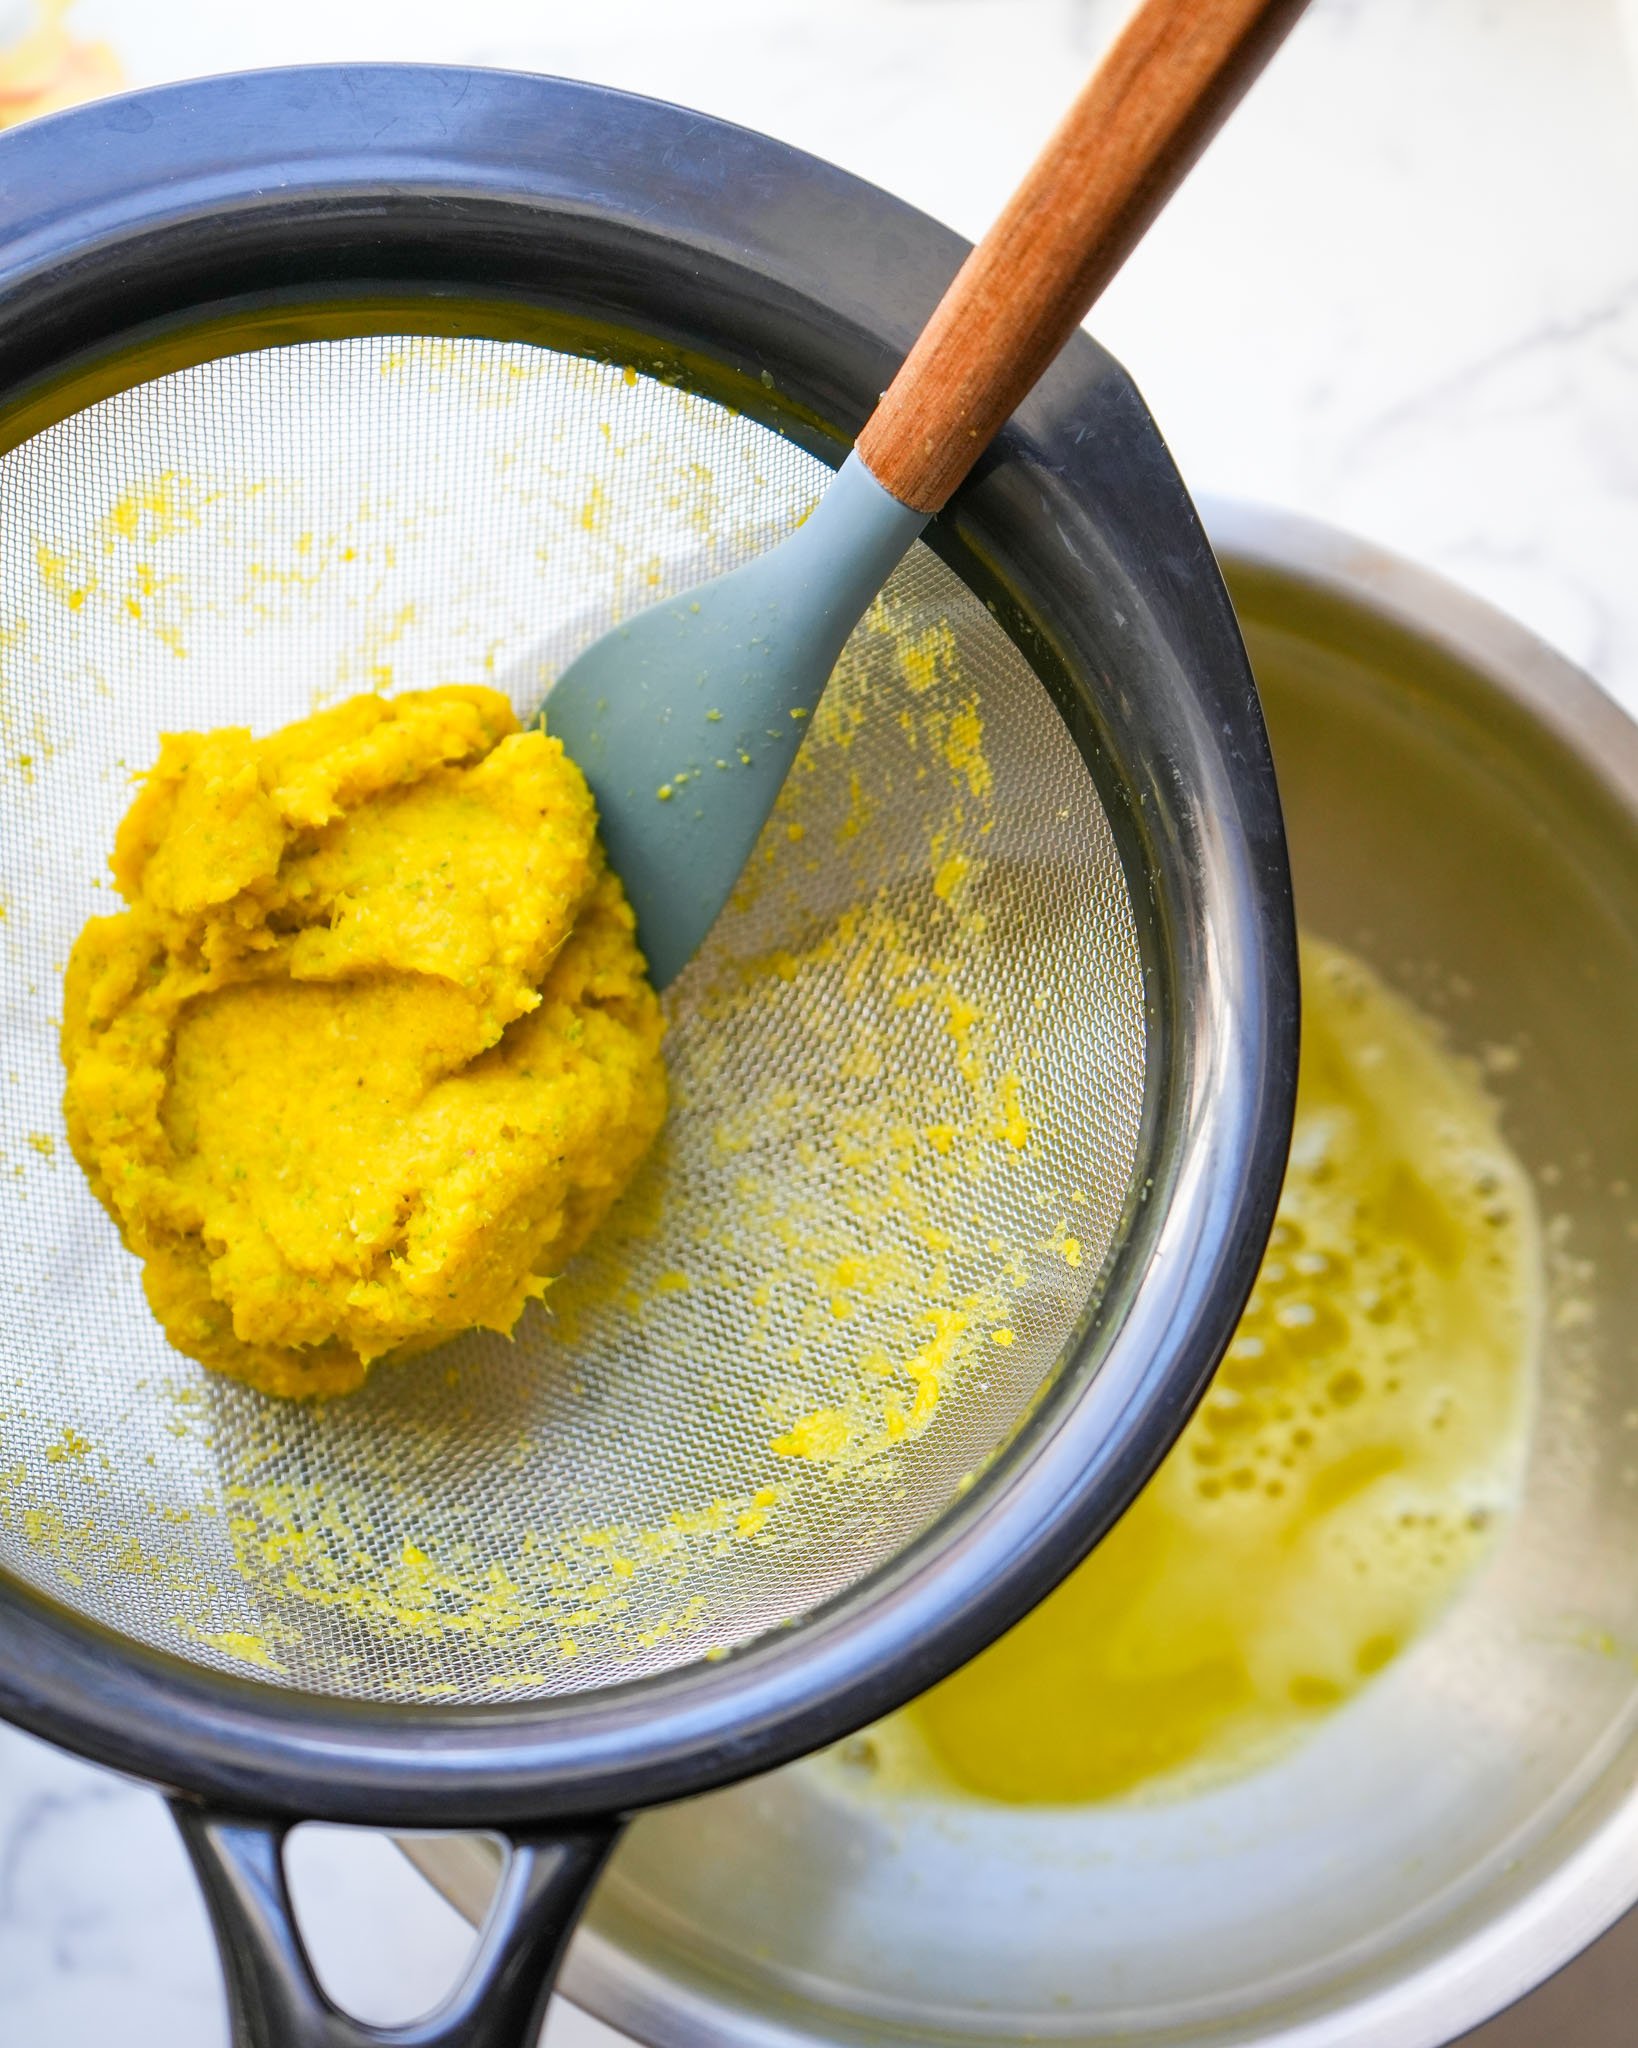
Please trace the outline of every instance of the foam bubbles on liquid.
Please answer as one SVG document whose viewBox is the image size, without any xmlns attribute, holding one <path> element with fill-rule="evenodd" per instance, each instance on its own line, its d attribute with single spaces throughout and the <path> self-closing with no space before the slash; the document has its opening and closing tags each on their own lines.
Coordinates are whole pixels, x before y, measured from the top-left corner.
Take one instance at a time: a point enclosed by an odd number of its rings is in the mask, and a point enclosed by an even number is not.
<svg viewBox="0 0 1638 2048">
<path fill-rule="evenodd" d="M 1051 1803 L 1188 1789 L 1273 1753 L 1382 1670 L 1438 1615 L 1490 1544 L 1518 1492 L 1541 1307 L 1541 1253 L 1532 1192 L 1477 1073 L 1451 1055 L 1430 1025 L 1349 954 L 1311 939 L 1303 943 L 1304 1037 L 1295 1137 L 1277 1220 L 1240 1327 L 1193 1422 L 1137 1504 L 1081 1569 L 1001 1643 L 878 1734 L 885 1776 L 1000 1799 Z"/>
</svg>

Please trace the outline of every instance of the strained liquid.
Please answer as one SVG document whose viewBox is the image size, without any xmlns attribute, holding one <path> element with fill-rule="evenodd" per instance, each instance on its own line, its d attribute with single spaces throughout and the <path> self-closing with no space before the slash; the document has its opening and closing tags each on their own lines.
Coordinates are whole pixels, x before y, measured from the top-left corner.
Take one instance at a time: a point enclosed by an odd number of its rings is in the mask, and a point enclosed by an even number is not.
<svg viewBox="0 0 1638 2048">
<path fill-rule="evenodd" d="M 1240 1329 L 1199 1412 L 1138 1503 L 1082 1568 L 1002 1642 L 881 1730 L 876 1742 L 894 1777 L 1008 1801 L 1061 1803 L 1125 1795 L 1145 1786 L 1182 1790 L 1271 1754 L 1376 1674 L 1437 1615 L 1489 1545 L 1521 1479 L 1539 1315 L 1541 1263 L 1532 1191 L 1479 1080 L 1444 1050 L 1430 1027 L 1356 959 L 1311 939 L 1303 946 L 1304 1046 L 1292 1159 L 1268 1253 Z"/>
</svg>

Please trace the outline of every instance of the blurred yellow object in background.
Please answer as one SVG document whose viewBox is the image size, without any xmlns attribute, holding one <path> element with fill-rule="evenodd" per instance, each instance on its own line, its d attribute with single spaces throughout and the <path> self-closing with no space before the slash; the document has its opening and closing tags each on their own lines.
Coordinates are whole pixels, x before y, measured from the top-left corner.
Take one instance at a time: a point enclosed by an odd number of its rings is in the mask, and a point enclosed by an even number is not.
<svg viewBox="0 0 1638 2048">
<path fill-rule="evenodd" d="M 119 89 L 125 80 L 121 63 L 106 43 L 76 39 L 66 24 L 74 0 L 35 0 L 33 26 L 19 39 L 0 49 L 0 127 L 12 127 L 32 117 L 58 111 Z"/>
</svg>

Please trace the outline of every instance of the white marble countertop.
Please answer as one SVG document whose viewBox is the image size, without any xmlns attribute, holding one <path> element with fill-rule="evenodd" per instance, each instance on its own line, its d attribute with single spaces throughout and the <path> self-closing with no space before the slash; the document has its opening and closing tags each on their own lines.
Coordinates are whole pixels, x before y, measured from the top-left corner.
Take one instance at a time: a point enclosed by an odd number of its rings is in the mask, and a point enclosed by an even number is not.
<svg viewBox="0 0 1638 2048">
<path fill-rule="evenodd" d="M 1315 0 L 1312 11 L 1098 311 L 1093 326 L 1138 378 L 1193 488 L 1281 503 L 1352 528 L 1430 564 L 1524 619 L 1638 712 L 1638 62 L 1623 34 L 1621 0 Z M 980 231 L 1124 9 L 1121 0 L 634 0 L 289 0 L 253 9 L 207 0 L 81 0 L 76 22 L 113 43 L 134 84 L 248 64 L 387 57 L 510 65 L 575 74 L 693 104 L 798 142 L 900 192 L 969 234 Z M 0 2042 L 20 2048 L 221 2048 L 226 2036 L 215 1962 L 189 1873 L 158 1800 L 0 1728 Z M 435 2002 L 465 1954 L 465 1929 L 382 1841 L 299 1840 L 296 1881 L 326 1939 L 335 1991 L 366 2016 L 403 2018 Z M 1527 2013 L 1484 2033 L 1486 2048 L 1555 2039 L 1590 2048 L 1629 2042 L 1638 1939 L 1623 1933 Z M 563 2009 L 548 2029 L 552 2048 L 588 2048 L 616 2037 Z"/>
</svg>

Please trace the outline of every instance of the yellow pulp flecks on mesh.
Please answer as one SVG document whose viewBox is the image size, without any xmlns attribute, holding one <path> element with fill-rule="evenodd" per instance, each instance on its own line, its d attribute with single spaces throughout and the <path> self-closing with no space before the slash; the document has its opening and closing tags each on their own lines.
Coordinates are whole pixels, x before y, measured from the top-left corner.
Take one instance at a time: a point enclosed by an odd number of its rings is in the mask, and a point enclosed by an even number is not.
<svg viewBox="0 0 1638 2048">
<path fill-rule="evenodd" d="M 730 1201 L 693 1219 L 696 1254 L 655 1274 L 642 1249 L 660 1233 L 656 1196 L 672 1194 L 658 1165 L 615 1214 L 596 1268 L 566 1274 L 550 1304 L 556 1342 L 541 1346 L 542 1370 L 575 1374 L 577 1329 L 594 1321 L 653 1316 L 665 1303 L 725 1301 L 761 1387 L 756 1459 L 734 1486 L 693 1499 L 660 1521 L 508 1529 L 481 1543 L 454 1543 L 433 1510 L 419 1528 L 412 1483 L 398 1484 L 390 1435 L 349 1484 L 312 1478 L 275 1418 L 249 1448 L 236 1421 L 230 1470 L 189 1385 L 175 1384 L 176 1433 L 200 1444 L 200 1498 L 186 1511 L 152 1501 L 154 1521 L 186 1512 L 219 1528 L 234 1566 L 219 1586 L 202 1584 L 198 1563 L 178 1573 L 163 1541 L 130 1553 L 129 1568 L 167 1585 L 182 1628 L 226 1658 L 292 1669 L 302 1608 L 334 1608 L 380 1639 L 470 1639 L 509 1657 L 494 1683 L 527 1686 L 603 1644 L 629 1649 L 711 1624 L 693 1582 L 700 1560 L 782 1543 L 815 1489 L 884 1475 L 935 1419 L 950 1390 L 1032 1341 L 1018 1298 L 1031 1285 L 1052 1302 L 1085 1295 L 1053 1245 L 1066 1237 L 1073 1189 L 1053 1208 L 1035 1191 L 1029 1223 L 1002 1242 L 972 1228 L 994 1205 L 970 1191 L 1037 1155 L 1041 1126 L 1028 1051 L 1000 1038 L 979 994 L 962 985 L 961 956 L 980 934 L 994 787 L 977 696 L 962 687 L 950 623 L 901 616 L 884 600 L 866 627 L 888 650 L 906 694 L 897 714 L 908 768 L 939 791 L 942 816 L 908 889 L 918 905 L 875 886 L 876 834 L 892 796 L 877 770 L 847 772 L 865 713 L 856 696 L 822 700 L 809 742 L 740 894 L 754 902 L 776 855 L 813 873 L 841 864 L 851 901 L 806 924 L 787 949 L 739 961 L 712 986 L 704 1005 L 725 1014 L 817 976 L 837 985 L 843 1026 L 834 1053 L 845 1109 L 805 1131 L 803 1103 L 771 1084 L 737 1108 L 711 1110 L 710 1145 L 735 1171 Z M 192 520 L 225 521 L 232 509 L 179 476 L 127 492 L 104 515 L 81 582 L 74 562 L 66 585 L 186 644 L 188 592 L 155 575 L 147 550 Z M 270 602 L 327 576 L 354 578 L 365 558 L 362 543 L 342 530 L 314 534 L 263 569 Z M 96 1519 L 35 1509 L 34 1544 L 68 1569 L 108 1567 Z M 911 1088 L 900 1087 L 870 1018 L 886 1007 L 942 1048 Z M 410 621 L 382 624 L 321 695 L 394 680 L 379 656 Z M 465 377 L 460 350 L 437 340 L 409 343 L 397 368 Z M 843 810 L 810 802 L 804 766 L 820 751 L 842 764 Z M 702 536 L 718 531 L 709 475 L 684 484 Z M 641 601 L 641 563 L 625 564 L 624 601 Z M 695 1064 L 696 1097 L 709 1095 L 713 1078 L 707 1049 Z M 826 1178 L 822 1187 L 787 1171 L 790 1156 Z M 403 1690 L 430 1698 L 438 1686 L 414 1677 Z M 628 1281 L 619 1281 L 621 1241 L 633 1247 Z"/>
<path fill-rule="evenodd" d="M 669 1302 L 708 1303 L 730 1293 L 735 1329 L 762 1382 L 764 1465 L 736 1492 L 708 1498 L 654 1526 L 594 1526 L 527 1534 L 503 1557 L 448 1557 L 427 1541 L 360 1575 L 344 1552 L 358 1532 L 356 1504 L 333 1500 L 317 1515 L 311 1490 L 272 1483 L 238 1489 L 228 1511 L 242 1563 L 304 1600 L 341 1605 L 382 1628 L 516 1646 L 519 1662 L 496 1681 L 515 1684 L 623 1636 L 630 1651 L 710 1621 L 689 1580 L 700 1559 L 774 1545 L 811 1488 L 875 1474 L 931 1426 L 946 1392 L 995 1341 L 1002 1354 L 1014 1341 L 1011 1304 L 1034 1270 L 1061 1259 L 1069 1204 L 1040 1243 L 958 1245 L 949 1226 L 969 1211 L 954 1193 L 1008 1167 L 1031 1145 L 1027 1077 L 1015 1058 L 1001 1069 L 990 1020 L 895 903 L 864 888 L 806 944 L 741 960 L 699 1000 L 705 1030 L 694 1058 L 673 1066 L 678 1114 L 708 1117 L 708 1145 L 729 1176 L 730 1194 L 718 1210 L 690 1197 L 695 1257 L 639 1284 L 632 1272 L 664 1223 L 665 1152 L 606 1225 L 598 1265 L 567 1271 L 548 1303 L 566 1371 L 589 1321 L 615 1316 L 641 1321 Z M 772 1080 L 736 1104 L 730 1087 L 705 1111 L 718 1082 L 708 1028 L 815 974 L 836 978 L 844 1106 L 813 1131 L 801 1094 Z M 976 704 L 937 711 L 917 737 L 948 779 L 951 816 L 966 810 L 966 839 L 975 840 L 992 791 Z M 907 1087 L 884 1073 L 875 1009 L 930 1018 L 943 1062 Z M 802 774 L 791 782 L 764 857 L 834 859 L 837 847 L 810 854 L 821 821 L 805 816 Z M 815 1403 L 812 1360 L 820 1347 L 855 1329 L 865 1333 Z M 818 721 L 812 745 L 847 750 L 854 729 L 847 706 Z M 911 660 L 948 659 L 948 638 L 919 633 Z M 831 1177 L 817 1194 L 773 1155 Z M 868 801 L 854 776 L 844 826 L 865 816 Z M 937 898 L 938 869 L 930 857 L 919 887 Z M 975 1252 L 992 1277 L 971 1285 Z"/>
<path fill-rule="evenodd" d="M 154 637 L 177 659 L 186 659 L 189 602 L 181 577 L 158 570 L 155 550 L 198 521 L 215 498 L 178 473 L 167 471 L 116 496 L 96 521 L 91 545 L 59 548 L 37 539 L 34 550 L 35 577 L 47 601 L 78 614 L 92 604 L 106 606 Z"/>
</svg>

